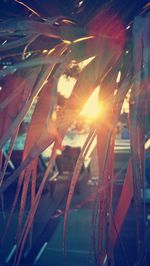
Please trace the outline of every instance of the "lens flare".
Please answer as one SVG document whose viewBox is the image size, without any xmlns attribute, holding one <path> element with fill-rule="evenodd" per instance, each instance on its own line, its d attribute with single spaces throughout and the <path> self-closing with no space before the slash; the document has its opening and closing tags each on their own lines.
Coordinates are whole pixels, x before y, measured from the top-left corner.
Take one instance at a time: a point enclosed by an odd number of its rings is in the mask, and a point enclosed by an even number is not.
<svg viewBox="0 0 150 266">
<path fill-rule="evenodd" d="M 90 119 L 95 119 L 99 116 L 100 112 L 100 106 L 98 100 L 99 96 L 98 98 L 100 87 L 99 85 L 98 87 L 96 87 L 92 94 L 91 94 L 89 98 L 85 104 L 80 114 L 82 116 L 86 117 Z"/>
</svg>

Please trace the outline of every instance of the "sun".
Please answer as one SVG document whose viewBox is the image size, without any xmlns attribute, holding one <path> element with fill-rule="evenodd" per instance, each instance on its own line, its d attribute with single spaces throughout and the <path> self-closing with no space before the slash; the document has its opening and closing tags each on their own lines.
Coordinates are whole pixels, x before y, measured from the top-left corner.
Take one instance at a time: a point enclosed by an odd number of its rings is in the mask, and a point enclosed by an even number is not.
<svg viewBox="0 0 150 266">
<path fill-rule="evenodd" d="M 94 119 L 95 119 L 99 116 L 100 112 L 100 106 L 98 101 L 99 97 L 100 86 L 96 87 L 92 94 L 90 96 L 87 101 L 83 107 L 82 111 L 81 111 L 80 115 L 93 120 Z"/>
<path fill-rule="evenodd" d="M 97 118 L 100 114 L 102 110 L 101 105 L 98 100 L 99 98 L 100 85 L 99 87 L 98 85 L 90 96 L 80 112 L 80 116 L 90 120 L 93 120 Z M 66 77 L 65 75 L 61 75 L 61 76 L 58 83 L 57 90 L 58 92 L 66 98 L 69 98 L 72 92 L 74 87 L 77 80 L 75 78 L 71 77 Z M 85 60 L 79 64 L 80 69 L 84 69 L 85 66 L 95 58 L 93 57 L 92 57 L 87 60 Z"/>
</svg>

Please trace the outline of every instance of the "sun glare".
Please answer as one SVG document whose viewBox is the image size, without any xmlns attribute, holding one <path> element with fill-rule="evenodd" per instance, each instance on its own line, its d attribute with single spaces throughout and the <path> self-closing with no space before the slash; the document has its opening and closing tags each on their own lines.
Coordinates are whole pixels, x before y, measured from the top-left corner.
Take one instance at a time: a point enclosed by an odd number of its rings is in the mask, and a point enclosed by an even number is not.
<svg viewBox="0 0 150 266">
<path fill-rule="evenodd" d="M 82 116 L 84 116 L 90 119 L 94 119 L 97 118 L 100 112 L 100 107 L 98 102 L 98 98 L 100 87 L 100 86 L 96 87 L 95 89 L 88 99 L 83 108 L 80 114 Z"/>
</svg>

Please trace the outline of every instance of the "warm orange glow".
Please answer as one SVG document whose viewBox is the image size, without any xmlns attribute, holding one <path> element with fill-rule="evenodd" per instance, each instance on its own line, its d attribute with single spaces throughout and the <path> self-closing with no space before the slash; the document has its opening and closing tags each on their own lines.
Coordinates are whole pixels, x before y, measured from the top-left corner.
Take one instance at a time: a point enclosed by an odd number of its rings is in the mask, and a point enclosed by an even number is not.
<svg viewBox="0 0 150 266">
<path fill-rule="evenodd" d="M 88 99 L 83 108 L 80 114 L 81 115 L 86 117 L 90 119 L 94 119 L 98 117 L 100 113 L 100 106 L 98 102 L 99 94 L 100 87 L 98 86 L 93 92 Z"/>
<path fill-rule="evenodd" d="M 39 17 L 41 16 L 34 10 L 26 4 L 21 1 L 17 0 L 15 0 L 16 2 L 22 5 L 32 12 L 34 14 L 38 16 Z"/>
<path fill-rule="evenodd" d="M 48 53 L 48 50 L 45 49 L 41 52 L 44 54 Z"/>
<path fill-rule="evenodd" d="M 48 55 L 49 55 L 55 51 L 55 48 L 53 48 L 48 51 Z"/>
<path fill-rule="evenodd" d="M 71 24 L 76 25 L 76 23 L 72 21 L 67 19 L 64 19 L 61 21 L 67 24 Z"/>
<path fill-rule="evenodd" d="M 71 41 L 67 40 L 61 40 L 66 44 L 71 44 Z"/>
<path fill-rule="evenodd" d="M 77 43 L 82 41 L 95 38 L 95 36 L 89 36 L 81 38 L 80 38 L 73 41 L 73 43 Z"/>
</svg>

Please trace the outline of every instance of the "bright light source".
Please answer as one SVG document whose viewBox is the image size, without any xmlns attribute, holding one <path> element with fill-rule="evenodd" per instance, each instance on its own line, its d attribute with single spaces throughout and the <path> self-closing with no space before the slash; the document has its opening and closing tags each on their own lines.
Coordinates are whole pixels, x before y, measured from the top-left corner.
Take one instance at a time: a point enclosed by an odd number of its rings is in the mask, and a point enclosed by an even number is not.
<svg viewBox="0 0 150 266">
<path fill-rule="evenodd" d="M 80 115 L 88 117 L 89 119 L 93 119 L 97 117 L 98 117 L 98 116 L 100 112 L 100 108 L 98 100 L 99 96 L 99 93 L 100 87 L 99 85 L 93 92 L 88 99 L 83 108 L 80 114 Z"/>
</svg>

